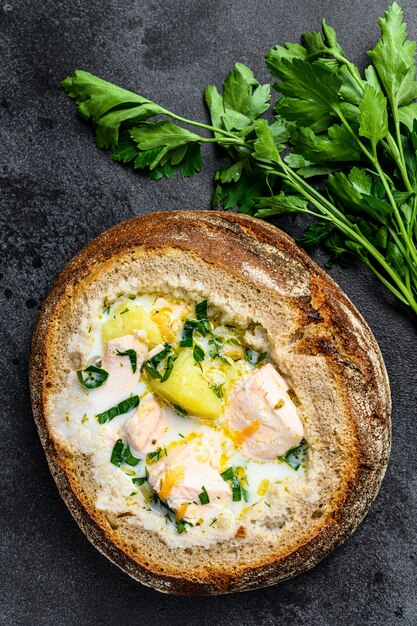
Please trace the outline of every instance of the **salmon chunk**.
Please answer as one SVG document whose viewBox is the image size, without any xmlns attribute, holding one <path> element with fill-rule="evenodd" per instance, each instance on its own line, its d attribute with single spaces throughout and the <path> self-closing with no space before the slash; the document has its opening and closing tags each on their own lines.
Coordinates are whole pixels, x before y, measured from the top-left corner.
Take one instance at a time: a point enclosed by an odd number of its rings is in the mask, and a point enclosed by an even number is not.
<svg viewBox="0 0 417 626">
<path fill-rule="evenodd" d="M 176 445 L 169 449 L 166 456 L 161 456 L 160 460 L 149 467 L 149 479 L 152 486 L 158 493 L 159 497 L 175 510 L 182 512 L 182 516 L 189 519 L 210 516 L 223 509 L 227 503 L 231 501 L 231 492 L 229 484 L 220 477 L 218 465 L 218 453 L 213 448 L 208 438 L 199 437 L 192 441 L 181 445 Z M 203 492 L 207 493 L 208 502 L 203 505 L 200 501 L 200 496 Z"/>
<path fill-rule="evenodd" d="M 134 385 L 138 382 L 140 374 L 140 370 L 148 354 L 148 350 L 146 346 L 139 338 L 132 334 L 107 341 L 106 351 L 102 360 L 102 367 L 109 372 L 109 377 L 105 388 L 107 392 L 129 392 Z M 136 354 L 136 370 L 134 373 L 131 361 L 128 355 L 123 356 L 119 353 L 124 353 L 132 349 Z"/>
<path fill-rule="evenodd" d="M 125 423 L 125 429 L 127 440 L 130 446 L 140 453 L 144 455 L 154 449 L 157 441 L 163 433 L 166 427 L 166 420 L 164 410 L 156 401 L 152 393 L 148 393 L 141 401 L 134 415 Z"/>
<path fill-rule="evenodd" d="M 287 392 L 288 386 L 282 377 L 271 364 L 266 364 L 247 377 L 242 386 L 233 396 L 225 412 L 225 417 L 235 443 L 242 447 L 242 451 L 246 456 L 259 461 L 272 459 L 284 454 L 302 440 L 304 434 L 303 426 L 297 413 L 296 407 Z"/>
</svg>

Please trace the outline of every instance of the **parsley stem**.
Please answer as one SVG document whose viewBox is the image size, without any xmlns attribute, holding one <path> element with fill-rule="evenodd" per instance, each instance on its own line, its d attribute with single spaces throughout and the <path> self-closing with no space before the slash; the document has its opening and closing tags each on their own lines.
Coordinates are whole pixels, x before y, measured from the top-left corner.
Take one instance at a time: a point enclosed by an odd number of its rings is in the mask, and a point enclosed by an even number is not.
<svg viewBox="0 0 417 626">
<path fill-rule="evenodd" d="M 189 125 L 198 127 L 214 133 L 218 133 L 224 135 L 225 137 L 229 137 L 235 140 L 237 139 L 236 134 L 207 124 L 184 118 L 175 114 L 170 111 L 164 109 L 164 113 L 173 119 Z M 241 140 L 240 142 L 243 146 L 245 142 Z"/>
<path fill-rule="evenodd" d="M 406 246 L 415 264 L 417 264 L 417 251 L 415 246 L 412 241 L 411 241 L 407 232 L 395 201 L 390 188 L 387 182 L 383 171 L 379 163 L 379 161 L 375 150 L 375 166 L 383 184 L 389 200 L 393 208 L 395 217 L 403 238 Z"/>
<path fill-rule="evenodd" d="M 204 143 L 215 143 L 229 145 L 227 144 L 235 145 L 237 145 L 236 144 L 241 146 L 250 147 L 249 144 L 247 144 L 239 138 L 237 138 L 233 139 L 228 137 L 220 138 L 215 137 L 211 138 L 201 137 L 200 141 Z"/>
</svg>

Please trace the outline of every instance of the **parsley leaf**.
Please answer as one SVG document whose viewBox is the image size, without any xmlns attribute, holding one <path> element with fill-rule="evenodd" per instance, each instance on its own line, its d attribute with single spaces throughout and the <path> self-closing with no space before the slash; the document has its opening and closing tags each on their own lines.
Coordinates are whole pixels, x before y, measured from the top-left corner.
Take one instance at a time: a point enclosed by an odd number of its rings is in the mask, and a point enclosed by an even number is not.
<svg viewBox="0 0 417 626">
<path fill-rule="evenodd" d="M 117 405 L 95 416 L 100 424 L 103 424 L 113 419 L 117 416 L 121 415 L 128 412 L 132 409 L 139 405 L 140 400 L 138 396 L 134 395 L 124 400 Z"/>
<path fill-rule="evenodd" d="M 106 370 L 94 365 L 90 365 L 86 367 L 77 371 L 77 377 L 82 386 L 88 389 L 92 389 L 97 388 L 103 385 L 108 378 L 109 374 Z"/>
</svg>

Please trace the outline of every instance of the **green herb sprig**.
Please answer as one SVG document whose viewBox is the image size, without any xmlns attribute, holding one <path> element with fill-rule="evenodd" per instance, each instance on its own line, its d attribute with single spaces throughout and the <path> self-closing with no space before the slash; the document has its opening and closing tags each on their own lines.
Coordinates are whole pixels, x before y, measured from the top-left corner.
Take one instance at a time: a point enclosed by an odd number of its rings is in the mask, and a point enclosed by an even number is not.
<svg viewBox="0 0 417 626">
<path fill-rule="evenodd" d="M 117 405 L 95 416 L 100 424 L 103 424 L 112 420 L 117 416 L 124 414 L 128 412 L 132 409 L 139 405 L 140 400 L 137 395 L 134 395 L 124 400 Z"/>
<path fill-rule="evenodd" d="M 81 385 L 88 389 L 92 389 L 97 388 L 103 385 L 106 381 L 109 375 L 108 371 L 104 369 L 94 365 L 90 365 L 77 371 L 76 373 L 79 381 Z"/>
<path fill-rule="evenodd" d="M 130 361 L 133 373 L 136 373 L 137 367 L 137 354 L 135 350 L 133 349 L 129 349 L 125 351 L 121 351 L 117 350 L 117 355 L 120 356 L 124 357 L 128 357 Z"/>
<path fill-rule="evenodd" d="M 286 213 L 302 213 L 320 220 L 306 230 L 300 242 L 305 246 L 323 243 L 331 253 L 331 259 L 344 263 L 355 254 L 397 298 L 417 313 L 417 90 L 415 56 L 416 44 L 406 39 L 406 26 L 400 6 L 395 1 L 379 21 L 381 38 L 369 55 L 371 63 L 362 74 L 346 56 L 333 30 L 323 19 L 321 32 L 304 33 L 303 45 L 291 43 L 277 46 L 266 55 L 266 65 L 276 81 L 274 87 L 281 95 L 275 106 L 275 121 L 271 123 L 261 116 L 270 108 L 270 85 L 258 83 L 250 69 L 238 62 L 224 81 L 222 94 L 211 84 L 203 94 L 211 116 L 211 125 L 184 118 L 149 100 L 80 70 L 63 81 L 65 92 L 76 101 L 79 114 L 95 123 L 97 144 L 100 148 L 113 147 L 112 158 L 144 170 L 154 179 L 172 176 L 178 169 L 184 177 L 201 170 L 200 144 L 216 143 L 225 149 L 231 159 L 231 166 L 218 168 L 215 177 L 214 206 L 238 207 L 241 212 L 265 218 Z M 189 130 L 184 125 L 210 132 L 210 136 Z M 319 186 L 310 184 L 311 177 L 320 182 Z"/>
<path fill-rule="evenodd" d="M 140 459 L 133 456 L 131 452 L 128 444 L 123 442 L 121 439 L 118 439 L 115 444 L 112 450 L 110 462 L 118 467 L 124 462 L 131 466 L 136 466 L 140 461 Z"/>
<path fill-rule="evenodd" d="M 308 448 L 308 445 L 305 439 L 303 439 L 300 444 L 288 450 L 285 455 L 279 456 L 278 460 L 287 464 L 293 469 L 297 471 L 304 461 L 305 460 Z"/>
</svg>

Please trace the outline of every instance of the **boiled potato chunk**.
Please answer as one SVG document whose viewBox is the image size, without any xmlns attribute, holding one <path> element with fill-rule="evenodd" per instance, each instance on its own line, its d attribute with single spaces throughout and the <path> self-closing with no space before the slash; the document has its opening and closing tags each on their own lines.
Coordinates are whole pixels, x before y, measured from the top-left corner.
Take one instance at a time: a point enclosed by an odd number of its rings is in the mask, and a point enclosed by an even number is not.
<svg viewBox="0 0 417 626">
<path fill-rule="evenodd" d="M 125 300 L 118 307 L 111 311 L 109 320 L 103 325 L 102 334 L 102 341 L 106 342 L 124 335 L 131 334 L 136 330 L 142 330 L 146 331 L 149 345 L 152 347 L 162 343 L 162 337 L 158 325 L 152 320 L 150 314 L 141 306 L 132 302 L 131 300 Z"/>
<path fill-rule="evenodd" d="M 194 359 L 192 349 L 183 349 L 174 364 L 173 369 L 168 379 L 164 382 L 154 379 L 151 380 L 151 385 L 155 392 L 159 394 L 173 404 L 179 405 L 189 414 L 211 419 L 218 417 L 222 407 L 222 402 L 209 387 L 209 384 L 202 374 Z"/>
</svg>

